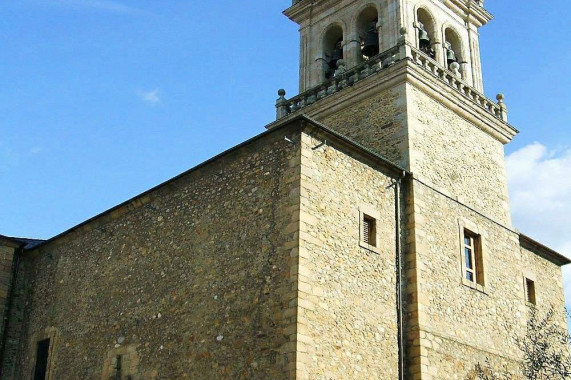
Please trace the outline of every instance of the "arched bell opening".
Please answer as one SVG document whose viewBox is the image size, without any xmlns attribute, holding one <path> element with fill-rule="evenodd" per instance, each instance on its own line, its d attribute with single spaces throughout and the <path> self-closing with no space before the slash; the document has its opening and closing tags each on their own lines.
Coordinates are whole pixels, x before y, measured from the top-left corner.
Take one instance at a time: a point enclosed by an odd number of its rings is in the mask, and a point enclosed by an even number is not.
<svg viewBox="0 0 571 380">
<path fill-rule="evenodd" d="M 450 28 L 447 28 L 444 33 L 445 41 L 444 45 L 445 59 L 448 68 L 453 69 L 454 63 L 458 64 L 457 68 L 461 68 L 463 63 L 465 63 L 464 60 L 462 48 L 462 41 L 457 32 Z"/>
<path fill-rule="evenodd" d="M 324 79 L 327 80 L 333 78 L 338 67 L 338 62 L 344 58 L 343 53 L 343 29 L 338 25 L 332 25 L 326 33 L 323 40 L 323 49 L 322 47 L 324 61 L 323 70 Z"/>
<path fill-rule="evenodd" d="M 360 63 L 361 62 L 365 61 L 380 53 L 380 44 L 378 26 L 379 15 L 377 9 L 371 6 L 364 9 L 357 19 L 357 31 L 360 42 L 360 51 L 358 55 Z"/>
<path fill-rule="evenodd" d="M 436 53 L 432 45 L 435 43 L 435 24 L 433 19 L 431 15 L 424 8 L 419 8 L 417 12 L 417 18 L 416 22 L 417 32 L 417 42 L 419 50 L 420 50 L 432 58 L 436 60 Z"/>
</svg>

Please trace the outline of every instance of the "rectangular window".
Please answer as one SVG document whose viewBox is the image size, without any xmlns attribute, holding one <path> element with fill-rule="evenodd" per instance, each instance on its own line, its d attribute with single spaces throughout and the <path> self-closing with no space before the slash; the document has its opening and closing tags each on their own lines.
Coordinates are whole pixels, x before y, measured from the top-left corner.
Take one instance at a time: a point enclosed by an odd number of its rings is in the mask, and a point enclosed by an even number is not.
<svg viewBox="0 0 571 380">
<path fill-rule="evenodd" d="M 534 281 L 527 278 L 526 277 L 525 282 L 526 299 L 529 304 L 537 305 L 536 304 L 535 285 Z"/>
<path fill-rule="evenodd" d="M 464 230 L 463 247 L 464 275 L 466 280 L 479 285 L 484 286 L 484 282 L 483 261 L 482 257 L 480 236 L 474 234 L 467 230 Z"/>
<path fill-rule="evenodd" d="M 372 247 L 377 247 L 376 234 L 377 236 L 376 227 L 376 219 L 366 214 L 363 214 L 362 227 L 362 242 Z"/>
<path fill-rule="evenodd" d="M 50 343 L 50 339 L 45 339 L 37 343 L 36 358 L 36 363 L 34 375 L 34 380 L 45 380 L 47 375 Z"/>
</svg>

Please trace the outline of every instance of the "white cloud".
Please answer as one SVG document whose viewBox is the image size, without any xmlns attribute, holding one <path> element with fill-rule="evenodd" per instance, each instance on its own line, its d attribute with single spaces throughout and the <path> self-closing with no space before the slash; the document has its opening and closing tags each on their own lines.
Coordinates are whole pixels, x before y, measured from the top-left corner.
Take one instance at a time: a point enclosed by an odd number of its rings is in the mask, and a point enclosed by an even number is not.
<svg viewBox="0 0 571 380">
<path fill-rule="evenodd" d="M 140 91 L 138 92 L 138 96 L 146 103 L 151 106 L 155 106 L 159 104 L 161 101 L 159 91 L 160 93 L 159 89 L 155 89 L 151 91 Z"/>
<path fill-rule="evenodd" d="M 549 246 L 567 256 L 571 258 L 571 232 L 569 218 L 571 211 L 571 149 L 548 150 L 544 145 L 537 142 L 524 147 L 509 155 L 506 159 L 512 213 L 514 225 L 525 234 Z M 571 307 L 571 267 L 563 269 L 567 304 Z"/>
<path fill-rule="evenodd" d="M 40 4 L 54 6 L 58 6 L 74 8 L 78 8 L 99 10 L 117 13 L 133 14 L 140 13 L 144 13 L 142 10 L 121 4 L 120 2 L 108 0 L 45 0 L 39 3 Z"/>
</svg>

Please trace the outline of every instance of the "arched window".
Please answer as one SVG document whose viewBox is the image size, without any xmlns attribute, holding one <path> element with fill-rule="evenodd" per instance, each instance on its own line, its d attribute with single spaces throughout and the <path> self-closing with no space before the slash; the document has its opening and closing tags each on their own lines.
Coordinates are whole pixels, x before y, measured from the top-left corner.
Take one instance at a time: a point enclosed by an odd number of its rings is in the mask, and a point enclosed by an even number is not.
<svg viewBox="0 0 571 380">
<path fill-rule="evenodd" d="M 435 32 L 435 24 L 433 19 L 429 12 L 422 8 L 419 8 L 417 12 L 417 22 L 416 26 L 418 31 L 418 37 L 417 41 L 419 49 L 432 58 L 436 60 L 436 54 L 433 47 Z"/>
<path fill-rule="evenodd" d="M 462 48 L 462 41 L 457 32 L 450 28 L 445 29 L 445 42 L 444 46 L 446 57 L 446 62 L 449 69 L 454 62 L 461 64 L 464 60 Z"/>
<path fill-rule="evenodd" d="M 358 54 L 360 61 L 364 61 L 380 53 L 380 48 L 379 35 L 377 27 L 379 15 L 376 8 L 372 6 L 366 8 L 362 11 L 357 19 L 357 32 L 359 36 L 360 44 L 360 54 Z"/>
<path fill-rule="evenodd" d="M 338 67 L 337 64 L 339 60 L 343 59 L 343 29 L 338 25 L 334 25 L 329 28 L 324 37 L 323 42 L 323 56 L 326 63 L 324 66 L 324 75 L 326 80 L 333 78 L 335 72 Z"/>
</svg>

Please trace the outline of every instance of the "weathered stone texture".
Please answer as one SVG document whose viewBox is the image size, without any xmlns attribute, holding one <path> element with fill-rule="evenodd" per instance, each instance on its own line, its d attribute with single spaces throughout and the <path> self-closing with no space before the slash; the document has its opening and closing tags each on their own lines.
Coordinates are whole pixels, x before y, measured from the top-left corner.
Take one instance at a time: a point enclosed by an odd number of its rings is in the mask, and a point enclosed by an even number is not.
<svg viewBox="0 0 571 380">
<path fill-rule="evenodd" d="M 523 276 L 532 280 L 535 282 L 536 298 L 537 306 L 540 311 L 544 311 L 551 306 L 557 311 L 562 311 L 565 306 L 563 279 L 561 267 L 549 261 L 535 253 L 525 248 L 521 247 L 522 267 L 523 275 L 520 281 L 523 288 L 524 284 Z M 563 317 L 557 320 L 563 327 L 567 328 L 566 320 Z"/>
<path fill-rule="evenodd" d="M 5 323 L 6 321 L 9 304 L 9 295 L 11 286 L 13 270 L 13 263 L 15 248 L 13 247 L 5 246 L 0 243 L 0 342 L 2 342 L 4 338 Z"/>
<path fill-rule="evenodd" d="M 299 296 L 298 333 L 301 343 L 298 350 L 303 359 L 301 378 L 318 379 L 372 379 L 394 379 L 398 377 L 398 364 L 395 257 L 395 194 L 390 178 L 381 171 L 362 162 L 331 146 L 324 145 L 324 140 L 305 135 L 302 141 L 300 256 Z M 378 212 L 379 253 L 359 247 L 359 210 L 364 207 Z"/>
<path fill-rule="evenodd" d="M 20 357 L 11 379 L 22 379 L 30 372 L 35 349 L 34 335 L 50 327 L 56 330 L 57 339 L 51 360 L 52 379 L 99 379 L 116 344 L 135 346 L 139 368 L 133 373 L 134 379 L 287 378 L 288 363 L 283 348 L 290 339 L 285 329 L 296 320 L 283 314 L 292 298 L 291 259 L 286 243 L 294 237 L 286 228 L 295 215 L 296 201 L 291 201 L 290 192 L 297 186 L 298 170 L 289 163 L 299 161 L 299 149 L 283 141 L 284 136 L 275 133 L 197 169 L 55 241 L 23 260 L 19 282 L 20 306 L 24 307 Z"/>
<path fill-rule="evenodd" d="M 505 168 L 504 152 L 502 143 L 466 120 L 453 111 L 421 92 L 410 84 L 407 90 L 409 136 L 410 140 L 410 170 L 418 176 L 472 207 L 506 225 L 511 224 Z"/>
<path fill-rule="evenodd" d="M 408 165 L 408 139 L 406 127 L 406 110 L 405 86 L 403 85 L 374 95 L 339 111 L 325 117 L 320 121 L 330 128 L 350 138 L 360 144 L 395 163 L 407 169 Z"/>
<path fill-rule="evenodd" d="M 414 219 L 415 249 L 410 254 L 409 262 L 415 262 L 416 287 L 409 294 L 410 299 L 418 301 L 418 334 L 411 335 L 415 342 L 410 341 L 413 357 L 420 357 L 434 379 L 463 379 L 468 371 L 487 357 L 498 363 L 506 363 L 517 372 L 517 362 L 521 354 L 515 340 L 516 336 L 524 333 L 528 312 L 525 298 L 524 273 L 531 271 L 537 274 L 538 282 L 536 288 L 539 309 L 544 310 L 551 305 L 561 309 L 564 305 L 560 270 L 557 266 L 531 253 L 521 250 L 517 233 L 468 208 L 464 205 L 414 181 Z M 462 223 L 477 227 L 484 243 L 484 293 L 463 284 L 462 253 L 460 234 Z"/>
</svg>

